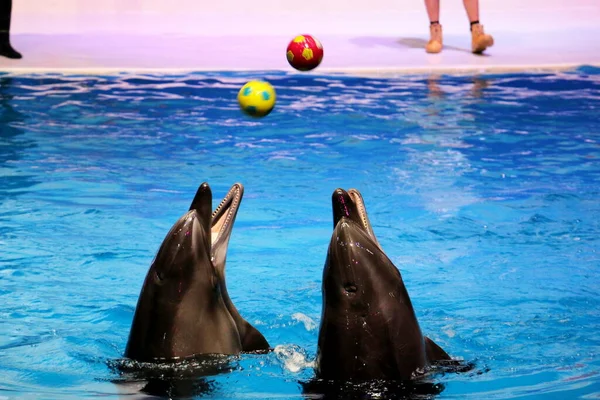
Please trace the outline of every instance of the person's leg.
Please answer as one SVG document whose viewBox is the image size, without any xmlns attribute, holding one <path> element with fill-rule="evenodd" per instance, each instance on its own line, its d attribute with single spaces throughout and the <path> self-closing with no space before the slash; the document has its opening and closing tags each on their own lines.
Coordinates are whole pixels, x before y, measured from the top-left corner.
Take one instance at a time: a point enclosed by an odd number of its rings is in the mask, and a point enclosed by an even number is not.
<svg viewBox="0 0 600 400">
<path fill-rule="evenodd" d="M 3 56 L 14 59 L 22 58 L 22 55 L 20 53 L 13 49 L 10 43 L 10 28 L 11 20 L 12 4 L 12 0 L 0 0 L 0 55 Z"/>
<path fill-rule="evenodd" d="M 440 0 L 425 0 L 425 4 L 430 22 L 430 39 L 426 46 L 426 51 L 429 53 L 439 53 L 442 48 L 442 28 L 439 22 Z"/>
<path fill-rule="evenodd" d="M 470 22 L 472 23 L 479 20 L 479 0 L 463 0 L 464 7 L 465 9 Z"/>
<path fill-rule="evenodd" d="M 429 19 L 431 23 L 439 23 L 440 0 L 425 0 L 425 3 Z"/>
<path fill-rule="evenodd" d="M 488 47 L 493 46 L 493 40 L 492 36 L 484 33 L 483 26 L 479 22 L 479 0 L 462 0 L 470 23 L 470 28 L 472 35 L 472 49 L 473 53 L 481 53 Z"/>
</svg>

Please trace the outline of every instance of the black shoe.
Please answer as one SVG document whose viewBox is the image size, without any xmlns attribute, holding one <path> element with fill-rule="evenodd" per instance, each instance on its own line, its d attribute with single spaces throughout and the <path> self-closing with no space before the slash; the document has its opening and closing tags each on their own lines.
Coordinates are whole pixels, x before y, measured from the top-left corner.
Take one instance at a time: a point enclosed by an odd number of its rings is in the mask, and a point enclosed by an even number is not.
<svg viewBox="0 0 600 400">
<path fill-rule="evenodd" d="M 3 56 L 12 59 L 21 59 L 22 55 L 11 46 L 9 42 L 4 44 L 0 45 L 0 56 Z"/>
</svg>

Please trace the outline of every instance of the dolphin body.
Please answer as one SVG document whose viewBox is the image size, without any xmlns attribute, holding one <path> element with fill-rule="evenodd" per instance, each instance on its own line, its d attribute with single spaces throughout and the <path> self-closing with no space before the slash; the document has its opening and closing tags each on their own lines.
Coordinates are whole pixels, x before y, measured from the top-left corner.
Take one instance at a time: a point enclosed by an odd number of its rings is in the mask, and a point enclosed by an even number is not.
<svg viewBox="0 0 600 400">
<path fill-rule="evenodd" d="M 334 229 L 324 267 L 322 288 L 323 304 L 315 369 L 317 378 L 332 381 L 367 381 L 371 380 L 404 381 L 414 378 L 429 365 L 438 361 L 451 359 L 447 353 L 430 339 L 423 336 L 407 291 L 400 273 L 383 251 L 373 232 L 361 194 L 355 188 L 348 191 L 337 189 L 332 197 Z"/>
<path fill-rule="evenodd" d="M 244 352 L 268 350 L 269 344 L 262 334 L 242 317 L 228 295 L 225 280 L 225 264 L 228 243 L 243 194 L 243 186 L 235 183 L 216 209 L 212 212 L 212 193 L 208 183 L 201 183 L 188 211 L 177 221 L 165 237 L 147 274 L 139 297 L 124 356 L 135 361 L 150 362 L 178 359 L 200 355 L 234 355 Z"/>
</svg>

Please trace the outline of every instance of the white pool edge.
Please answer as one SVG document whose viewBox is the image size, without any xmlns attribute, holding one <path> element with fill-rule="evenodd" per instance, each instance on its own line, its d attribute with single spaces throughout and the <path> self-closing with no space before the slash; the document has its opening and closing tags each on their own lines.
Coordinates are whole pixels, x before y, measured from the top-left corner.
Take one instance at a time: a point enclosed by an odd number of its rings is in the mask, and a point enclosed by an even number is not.
<svg viewBox="0 0 600 400">
<path fill-rule="evenodd" d="M 526 64 L 473 66 L 471 65 L 453 66 L 383 67 L 366 67 L 356 68 L 352 67 L 344 68 L 335 67 L 321 68 L 308 72 L 299 72 L 288 69 L 274 68 L 252 68 L 202 67 L 194 68 L 190 67 L 180 68 L 158 67 L 76 67 L 72 68 L 50 67 L 10 67 L 1 69 L 0 73 L 7 75 L 58 74 L 69 75 L 114 75 L 135 73 L 140 74 L 164 74 L 169 75 L 199 73 L 286 73 L 292 75 L 318 75 L 341 74 L 351 76 L 366 76 L 385 77 L 407 75 L 419 75 L 438 74 L 461 75 L 505 73 L 534 73 L 571 71 L 583 67 L 593 67 L 600 68 L 600 62 L 596 63 Z"/>
</svg>

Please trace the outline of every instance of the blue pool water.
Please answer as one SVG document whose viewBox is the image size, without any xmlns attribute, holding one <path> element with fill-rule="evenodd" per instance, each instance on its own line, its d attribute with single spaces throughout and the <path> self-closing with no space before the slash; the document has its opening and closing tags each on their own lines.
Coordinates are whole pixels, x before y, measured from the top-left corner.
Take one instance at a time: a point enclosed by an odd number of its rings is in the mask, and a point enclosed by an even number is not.
<svg viewBox="0 0 600 400">
<path fill-rule="evenodd" d="M 115 76 L 1 75 L 0 85 L 0 398 L 62 399 L 103 396 L 133 398 L 137 387 L 112 382 L 118 377 L 109 365 L 123 354 L 141 285 L 154 254 L 172 224 L 186 211 L 199 183 L 209 181 L 217 202 L 235 181 L 245 184 L 245 194 L 229 247 L 227 273 L 229 292 L 242 314 L 262 331 L 276 352 L 243 357 L 234 371 L 214 377 L 206 398 L 302 398 L 299 382 L 311 378 L 321 311 L 321 274 L 332 229 L 331 194 L 336 187 L 361 190 L 376 234 L 386 253 L 401 270 L 423 331 L 452 355 L 476 364 L 476 372 L 436 377 L 446 387 L 438 398 L 535 399 L 600 398 L 600 70 L 584 68 L 569 73 L 385 78 L 270 74 L 119 75 Z M 240 114 L 235 98 L 241 85 L 252 78 L 268 78 L 278 92 L 277 108 L 266 118 L 254 121 Z"/>
</svg>

